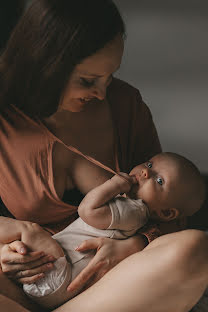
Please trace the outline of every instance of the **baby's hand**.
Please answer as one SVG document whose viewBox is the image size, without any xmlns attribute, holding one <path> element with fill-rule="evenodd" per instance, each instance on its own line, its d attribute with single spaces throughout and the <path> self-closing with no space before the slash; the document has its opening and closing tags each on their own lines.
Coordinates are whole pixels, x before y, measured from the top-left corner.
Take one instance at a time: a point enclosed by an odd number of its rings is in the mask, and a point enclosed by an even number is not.
<svg viewBox="0 0 208 312">
<path fill-rule="evenodd" d="M 119 172 L 118 175 L 113 176 L 111 179 L 117 186 L 119 190 L 118 192 L 121 193 L 128 193 L 130 190 L 133 184 L 136 184 L 137 182 L 136 178 L 134 176 L 130 176 L 129 174 L 121 172 Z"/>
</svg>

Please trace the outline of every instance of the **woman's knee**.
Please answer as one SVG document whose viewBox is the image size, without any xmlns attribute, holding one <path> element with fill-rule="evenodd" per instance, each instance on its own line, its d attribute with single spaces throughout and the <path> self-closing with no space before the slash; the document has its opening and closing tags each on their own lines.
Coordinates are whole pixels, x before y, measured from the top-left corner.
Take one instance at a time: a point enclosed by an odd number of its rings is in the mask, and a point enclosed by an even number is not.
<svg viewBox="0 0 208 312">
<path fill-rule="evenodd" d="M 208 281 L 208 235 L 204 232 L 196 230 L 186 230 L 180 232 L 169 234 L 164 236 L 164 239 L 161 238 L 160 244 L 165 244 L 167 248 L 167 253 L 169 256 L 169 260 L 172 265 L 176 268 L 178 268 L 181 272 L 183 276 L 191 277 L 199 275 L 203 272 L 204 276 L 207 276 Z"/>
<path fill-rule="evenodd" d="M 181 233 L 184 235 L 183 240 L 183 248 L 177 247 L 181 249 L 182 249 L 182 259 L 185 267 L 186 265 L 188 271 L 194 273 L 198 273 L 196 274 L 203 272 L 208 278 L 208 235 L 204 232 L 196 230 L 189 230 L 185 231 L 182 231 L 185 233 Z M 188 262 L 188 267 L 187 265 Z"/>
<path fill-rule="evenodd" d="M 197 230 L 186 230 L 177 233 L 175 245 L 175 250 L 182 259 L 192 261 L 190 260 L 196 261 L 200 261 L 202 260 L 207 261 L 208 257 L 208 235 L 204 232 Z"/>
</svg>

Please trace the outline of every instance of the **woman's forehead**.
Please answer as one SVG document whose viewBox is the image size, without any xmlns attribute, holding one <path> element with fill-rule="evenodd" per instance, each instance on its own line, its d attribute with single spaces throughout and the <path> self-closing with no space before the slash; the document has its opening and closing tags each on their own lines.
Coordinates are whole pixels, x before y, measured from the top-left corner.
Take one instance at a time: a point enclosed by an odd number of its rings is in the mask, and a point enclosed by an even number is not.
<svg viewBox="0 0 208 312">
<path fill-rule="evenodd" d="M 76 71 L 84 75 L 104 76 L 110 72 L 112 73 L 116 71 L 120 66 L 123 54 L 123 52 L 124 46 L 122 37 L 120 35 L 120 39 L 119 37 L 115 38 L 112 42 L 108 44 L 102 49 L 98 51 L 94 54 L 84 59 L 81 63 L 76 66 Z"/>
</svg>

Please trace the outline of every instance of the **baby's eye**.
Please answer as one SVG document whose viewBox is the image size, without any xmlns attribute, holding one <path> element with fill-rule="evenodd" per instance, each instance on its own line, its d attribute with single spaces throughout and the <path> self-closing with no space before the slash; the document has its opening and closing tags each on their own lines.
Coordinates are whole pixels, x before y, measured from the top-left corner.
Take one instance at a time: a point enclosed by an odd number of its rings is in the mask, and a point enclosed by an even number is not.
<svg viewBox="0 0 208 312">
<path fill-rule="evenodd" d="M 82 85 L 86 87 L 90 87 L 94 85 L 95 81 L 94 80 L 84 79 L 86 78 L 81 78 L 80 80 Z"/>
<path fill-rule="evenodd" d="M 163 185 L 163 179 L 161 177 L 157 177 L 156 180 L 158 184 Z"/>
<path fill-rule="evenodd" d="M 152 163 L 151 162 L 147 162 L 146 167 L 151 168 L 152 168 Z"/>
</svg>

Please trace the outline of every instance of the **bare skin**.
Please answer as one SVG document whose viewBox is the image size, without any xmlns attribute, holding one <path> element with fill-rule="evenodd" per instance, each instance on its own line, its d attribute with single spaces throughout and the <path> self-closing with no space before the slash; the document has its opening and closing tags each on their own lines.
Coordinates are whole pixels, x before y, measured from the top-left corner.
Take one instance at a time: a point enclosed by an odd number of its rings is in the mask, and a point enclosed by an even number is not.
<svg viewBox="0 0 208 312">
<path fill-rule="evenodd" d="M 17 286 L 17 285 L 7 278 L 5 274 L 2 274 L 1 269 L 0 271 L 0 281 L 1 289 L 0 302 L 1 310 L 5 312 L 14 312 L 36 311 L 40 311 L 40 307 L 30 301 L 27 297 L 23 292 L 20 287 Z"/>
<path fill-rule="evenodd" d="M 206 260 L 207 252 L 208 239 L 202 232 L 191 230 L 167 235 L 157 239 L 141 252 L 133 255 L 127 258 L 104 276 L 101 280 L 81 294 L 54 311 L 61 312 L 78 312 L 81 306 L 84 306 L 86 312 L 96 312 L 99 306 L 99 311 L 104 312 L 124 312 L 128 311 L 135 312 L 141 311 L 160 312 L 188 312 L 199 299 L 207 286 L 208 282 L 208 265 Z M 198 257 L 193 260 L 189 256 L 194 252 L 199 252 Z M 201 250 L 203 245 L 204 251 Z"/>
<path fill-rule="evenodd" d="M 199 299 L 203 293 L 208 284 L 208 265 L 206 260 L 208 255 L 208 238 L 206 234 L 202 232 L 193 230 L 188 230 L 180 232 L 166 235 L 155 240 L 147 246 L 144 250 L 129 257 L 116 266 L 95 284 L 79 295 L 55 310 L 58 312 L 79 312 L 81 306 L 85 306 L 85 311 L 93 312 L 97 311 L 98 307 L 100 312 L 124 312 L 129 311 L 136 312 L 141 309 L 141 311 L 160 312 L 188 312 Z M 15 289 L 15 285 L 11 286 L 11 282 L 4 277 L 4 288 L 13 289 L 12 296 L 13 301 L 16 297 L 18 302 L 31 311 L 40 311 L 40 308 L 32 307 L 25 301 L 23 296 L 19 294 L 19 288 Z M 91 246 L 94 250 L 93 240 L 91 240 Z M 82 251 L 86 247 L 83 242 Z M 23 308 L 19 311 L 26 311 Z"/>
<path fill-rule="evenodd" d="M 0 295 L 0 304 L 2 311 L 11 312 L 15 311 L 16 312 L 29 312 L 29 310 L 27 309 L 25 309 L 20 305 L 14 301 L 10 299 L 9 298 L 2 295 Z"/>
<path fill-rule="evenodd" d="M 56 129 L 54 124 L 55 134 L 65 142 L 65 144 L 69 144 L 77 148 L 87 155 L 91 156 L 115 170 L 114 145 L 114 141 L 113 128 L 108 101 L 100 102 L 95 101 L 87 107 L 85 112 L 81 112 L 78 114 L 69 113 L 66 119 L 66 124 L 61 128 Z M 82 157 L 68 150 L 58 142 L 54 147 L 53 152 L 53 170 L 55 179 L 54 181 L 56 190 L 60 198 L 61 198 L 65 189 L 72 189 L 77 186 L 75 181 L 79 181 L 79 188 L 84 193 L 86 193 L 97 185 L 99 185 L 111 177 L 111 174 L 93 164 Z M 83 125 L 77 128 L 76 124 Z M 52 128 L 52 124 L 48 125 Z M 58 113 L 58 119 L 60 116 Z"/>
</svg>

